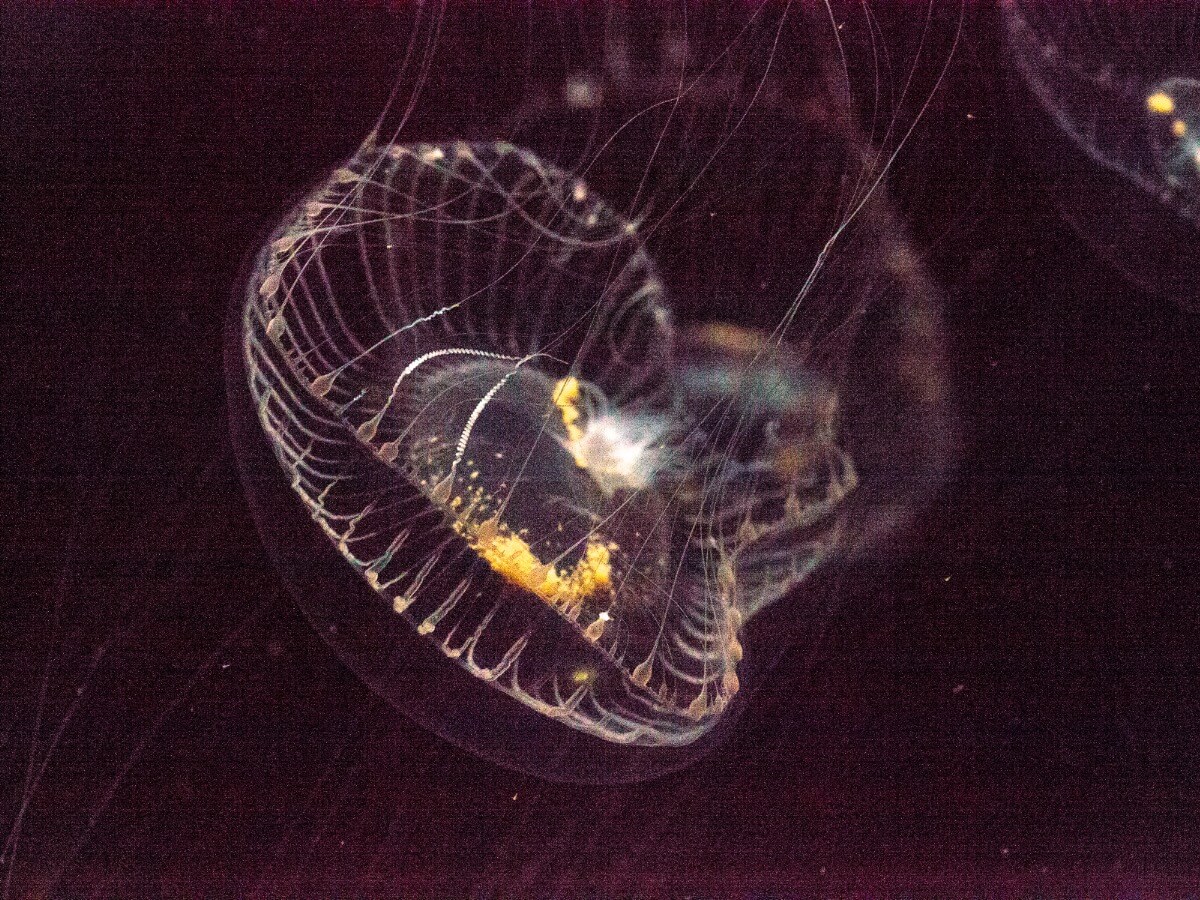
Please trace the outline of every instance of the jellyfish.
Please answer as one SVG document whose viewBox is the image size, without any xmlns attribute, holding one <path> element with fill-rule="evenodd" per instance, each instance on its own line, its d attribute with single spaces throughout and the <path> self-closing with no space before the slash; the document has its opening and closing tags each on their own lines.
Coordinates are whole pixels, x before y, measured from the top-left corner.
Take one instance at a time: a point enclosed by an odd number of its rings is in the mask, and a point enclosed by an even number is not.
<svg viewBox="0 0 1200 900">
<path fill-rule="evenodd" d="M 1200 198 L 1200 81 L 1195 78 L 1170 77 L 1155 85 L 1146 98 L 1147 116 L 1149 120 L 1150 142 L 1158 169 L 1168 188 L 1169 196 L 1178 195 L 1183 203 L 1196 215 L 1196 205 Z"/>
<path fill-rule="evenodd" d="M 797 684 L 843 603 L 839 579 L 859 566 L 905 553 L 908 528 L 952 468 L 958 444 L 941 327 L 941 294 L 899 211 L 890 184 L 952 56 L 955 27 L 921 41 L 916 59 L 867 6 L 530 6 L 525 57 L 480 31 L 478 8 L 419 4 L 397 13 L 412 35 L 388 53 L 404 60 L 391 101 L 318 149 L 296 142 L 315 182 L 287 203 L 270 178 L 254 247 L 227 205 L 230 171 L 216 163 L 182 196 L 212 200 L 211 215 L 163 220 L 172 266 L 147 248 L 150 298 L 131 333 L 89 333 L 80 360 L 80 421 L 57 417 L 43 444 L 83 461 L 81 510 L 36 623 L 16 636 L 7 746 L 18 775 L 4 811 L 3 894 L 35 897 L 88 892 L 146 845 L 197 880 L 198 847 L 260 877 L 311 871 L 323 800 L 370 766 L 370 794 L 395 822 L 435 801 L 436 782 L 466 772 L 489 782 L 630 783 L 684 768 L 740 733 L 754 755 L 781 752 L 740 727 L 764 684 Z M 316 61 L 291 42 L 226 62 L 256 84 L 282 60 Z M 180 91 L 196 121 L 221 121 L 227 110 L 207 92 Z M 237 256 L 252 250 L 218 333 L 226 299 L 195 286 L 233 281 Z M 646 843 L 652 816 L 605 840 Z M 264 139 L 256 118 L 236 132 L 247 144 Z M 226 239 L 227 258 L 196 254 Z"/>
<path fill-rule="evenodd" d="M 814 46 L 821 17 L 756 9 L 711 47 L 689 42 L 688 21 L 659 21 L 654 46 L 636 56 L 626 15 L 610 12 L 602 58 L 533 89 L 506 122 L 468 124 L 461 133 L 420 136 L 389 108 L 359 147 L 289 211 L 264 243 L 230 318 L 228 381 L 236 447 L 263 536 L 311 622 L 374 691 L 445 738 L 503 763 L 549 777 L 594 781 L 639 779 L 680 766 L 714 746 L 802 626 L 822 619 L 822 604 L 804 591 L 831 560 L 854 558 L 904 521 L 944 473 L 954 442 L 941 366 L 936 294 L 885 201 L 883 181 L 905 134 L 893 121 L 875 147 L 857 129 L 836 64 L 837 44 Z M 806 39 L 807 54 L 779 49 Z"/>
<path fill-rule="evenodd" d="M 1197 9 L 1193 3 L 1112 6 L 1108 4 L 1054 4 L 1009 0 L 1003 4 L 1003 20 L 1011 55 L 1029 90 L 1069 142 L 1069 148 L 1037 141 L 1037 162 L 1052 175 L 1065 216 L 1087 240 L 1135 282 L 1152 291 L 1194 304 L 1197 285 L 1195 267 L 1188 264 L 1185 249 L 1195 243 L 1200 221 L 1200 140 L 1196 136 L 1197 104 L 1200 100 L 1200 45 L 1197 41 Z M 1080 153 L 1087 163 L 1075 162 Z"/>
</svg>

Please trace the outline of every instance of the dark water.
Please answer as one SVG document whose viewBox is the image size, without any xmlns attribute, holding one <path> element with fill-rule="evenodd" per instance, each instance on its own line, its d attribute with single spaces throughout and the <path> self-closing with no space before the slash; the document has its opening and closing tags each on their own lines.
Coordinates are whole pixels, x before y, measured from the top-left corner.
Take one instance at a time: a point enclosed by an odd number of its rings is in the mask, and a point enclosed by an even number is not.
<svg viewBox="0 0 1200 900">
<path fill-rule="evenodd" d="M 847 598 L 820 648 L 797 647 L 756 697 L 729 743 L 686 770 L 640 786 L 557 786 L 493 766 L 438 740 L 373 698 L 309 627 L 272 571 L 243 498 L 226 435 L 222 359 L 224 313 L 242 263 L 290 199 L 352 148 L 384 103 L 395 71 L 397 26 L 387 9 L 125 11 L 98 5 L 41 10 L 28 6 L 3 13 L 3 373 L 4 598 L 0 622 L 0 835 L 28 797 L 16 848 L 0 868 L 13 896 L 433 895 L 559 893 L 565 896 L 883 894 L 939 876 L 952 895 L 982 883 L 1076 897 L 1087 878 L 1184 892 L 1200 878 L 1200 578 L 1196 566 L 1200 495 L 1200 317 L 1132 288 L 1063 223 L 1030 158 L 1034 113 L 1003 74 L 992 13 L 968 9 L 960 74 L 939 103 L 941 119 L 978 130 L 967 143 L 925 132 L 904 171 L 933 167 L 901 205 L 947 294 L 953 378 L 967 447 L 957 474 L 883 563 L 837 573 L 833 586 Z M 442 110 L 447 121 L 509 102 L 515 86 L 481 84 L 475 110 Z M 473 38 L 503 54 L 504 39 L 483 29 Z M 39 760 L 69 713 L 44 774 Z"/>
</svg>

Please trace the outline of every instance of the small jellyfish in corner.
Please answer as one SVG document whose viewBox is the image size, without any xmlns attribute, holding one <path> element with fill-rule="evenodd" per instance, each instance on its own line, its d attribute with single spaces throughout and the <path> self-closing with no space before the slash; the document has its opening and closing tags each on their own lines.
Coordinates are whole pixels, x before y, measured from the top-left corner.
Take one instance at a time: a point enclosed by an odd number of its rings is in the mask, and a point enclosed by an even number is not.
<svg viewBox="0 0 1200 900">
<path fill-rule="evenodd" d="M 819 617 L 821 604 L 799 597 L 824 565 L 861 553 L 908 518 L 946 470 L 953 444 L 936 294 L 886 202 L 883 185 L 905 130 L 895 126 L 874 146 L 854 126 L 833 26 L 819 15 L 763 7 L 681 19 L 654 10 L 652 29 L 618 6 L 598 18 L 603 52 L 551 69 L 510 115 L 427 136 L 387 113 L 358 149 L 291 209 L 266 241 L 230 319 L 228 383 L 235 444 L 263 537 L 309 618 L 352 669 L 381 696 L 446 738 L 495 760 L 542 776 L 579 781 L 635 780 L 679 767 L 713 746 L 806 620 Z"/>
<path fill-rule="evenodd" d="M 1003 0 L 1002 17 L 1010 55 L 1030 92 L 1070 145 L 1065 148 L 1051 141 L 1032 141 L 1035 162 L 1050 176 L 1060 208 L 1078 232 L 1134 282 L 1149 290 L 1194 305 L 1200 295 L 1200 275 L 1189 251 L 1200 237 L 1200 8 L 1193 2 L 1137 4 L 1055 3 L 1038 0 Z"/>
<path fill-rule="evenodd" d="M 1146 97 L 1146 108 L 1149 121 L 1150 140 L 1156 162 L 1169 189 L 1183 198 L 1200 216 L 1200 79 L 1171 77 L 1155 85 Z"/>
</svg>

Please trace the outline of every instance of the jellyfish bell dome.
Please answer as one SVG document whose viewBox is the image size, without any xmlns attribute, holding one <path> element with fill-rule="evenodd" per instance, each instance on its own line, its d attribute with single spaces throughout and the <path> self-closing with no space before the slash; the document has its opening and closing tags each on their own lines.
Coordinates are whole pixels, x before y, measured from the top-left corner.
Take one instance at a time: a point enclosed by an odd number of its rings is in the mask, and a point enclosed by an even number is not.
<svg viewBox="0 0 1200 900">
<path fill-rule="evenodd" d="M 1049 119 L 1045 140 L 1032 141 L 1034 163 L 1045 173 L 1063 215 L 1084 239 L 1135 283 L 1152 292 L 1193 306 L 1200 295 L 1200 272 L 1188 260 L 1200 233 L 1200 154 L 1196 128 L 1200 98 L 1200 52 L 1194 3 L 1100 4 L 1006 0 L 1000 7 L 1009 54 L 1029 95 Z"/>
<path fill-rule="evenodd" d="M 936 298 L 887 210 L 877 179 L 846 189 L 847 165 L 863 165 L 853 130 L 840 118 L 822 121 L 811 104 L 776 102 L 813 70 L 772 67 L 757 44 L 724 46 L 737 78 L 713 79 L 711 60 L 678 57 L 679 72 L 700 71 L 690 90 L 634 67 L 615 39 L 596 69 L 564 72 L 556 90 L 534 91 L 508 123 L 477 133 L 408 141 L 399 128 L 377 127 L 355 153 L 294 206 L 265 242 L 230 313 L 227 363 L 234 440 L 261 533 L 305 613 L 342 658 L 374 691 L 445 738 L 498 762 L 553 779 L 632 781 L 685 765 L 718 742 L 785 649 L 825 605 L 799 596 L 822 567 L 862 552 L 905 520 L 946 470 L 952 431 L 941 370 Z M 654 61 L 681 52 L 665 38 Z"/>
</svg>

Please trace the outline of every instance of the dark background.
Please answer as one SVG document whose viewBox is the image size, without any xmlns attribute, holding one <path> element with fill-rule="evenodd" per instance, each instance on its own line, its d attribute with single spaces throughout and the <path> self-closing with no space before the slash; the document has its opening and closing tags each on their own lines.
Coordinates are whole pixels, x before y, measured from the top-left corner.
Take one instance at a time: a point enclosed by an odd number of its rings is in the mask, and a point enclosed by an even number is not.
<svg viewBox="0 0 1200 900">
<path fill-rule="evenodd" d="M 941 165 L 901 206 L 947 295 L 952 379 L 961 407 L 965 452 L 957 474 L 887 557 L 828 579 L 847 599 L 819 647 L 796 647 L 754 699 L 729 743 L 684 771 L 638 786 L 562 786 L 499 768 L 441 742 L 373 698 L 312 631 L 271 569 L 241 491 L 226 434 L 222 357 L 224 312 L 244 261 L 295 195 L 351 150 L 384 103 L 396 71 L 402 27 L 385 7 L 133 10 L 98 5 L 12 6 L 3 11 L 3 371 L 4 586 L 0 633 L 0 835 L 20 818 L 19 838 L 0 868 L 11 896 L 522 894 L 617 896 L 888 892 L 930 882 L 951 893 L 1033 890 L 1070 897 L 1127 881 L 1182 893 L 1200 884 L 1200 608 L 1195 554 L 1200 517 L 1200 317 L 1130 286 L 1063 223 L 1030 155 L 1059 151 L 1033 140 L 1035 115 L 1005 77 L 991 12 L 968 8 L 957 78 L 940 103 L 941 122 L 972 116 L 970 152 L 924 131 L 910 166 Z M 445 112 L 446 126 L 510 98 L 504 86 L 480 82 L 477 105 Z M 497 25 L 464 32 L 464 45 L 503 54 L 510 43 Z M 948 203 L 940 186 L 963 183 L 973 187 Z"/>
</svg>

